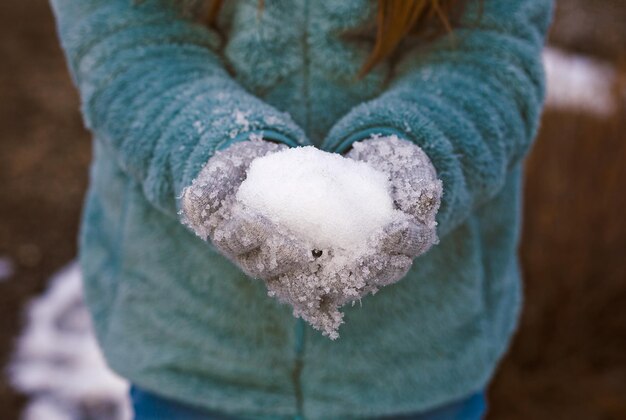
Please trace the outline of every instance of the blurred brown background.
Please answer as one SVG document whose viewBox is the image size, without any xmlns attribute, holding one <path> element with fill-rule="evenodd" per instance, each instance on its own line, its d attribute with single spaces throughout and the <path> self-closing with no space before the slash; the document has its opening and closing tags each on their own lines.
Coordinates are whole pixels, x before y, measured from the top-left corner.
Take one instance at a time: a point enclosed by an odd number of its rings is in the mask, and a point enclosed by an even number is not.
<svg viewBox="0 0 626 420">
<path fill-rule="evenodd" d="M 520 330 L 490 389 L 490 419 L 626 419 L 626 187 L 626 111 L 624 91 L 626 84 L 626 0 L 559 0 L 550 43 L 567 50 L 594 56 L 611 64 L 617 75 L 611 82 L 618 106 L 610 115 L 597 115 L 583 110 L 548 109 L 544 115 L 540 134 L 527 164 L 525 215 L 521 253 L 525 277 L 526 304 Z M 42 291 L 51 274 L 76 256 L 76 233 L 90 155 L 90 139 L 79 118 L 77 95 L 71 84 L 55 34 L 51 13 L 45 0 L 3 0 L 0 5 L 0 257 L 7 257 L 15 264 L 12 279 L 0 283 L 0 365 L 4 366 L 12 350 L 14 337 L 21 331 L 21 312 L 28 299 Z M 17 418 L 25 399 L 10 388 L 5 380 L 0 378 L 0 419 Z"/>
</svg>

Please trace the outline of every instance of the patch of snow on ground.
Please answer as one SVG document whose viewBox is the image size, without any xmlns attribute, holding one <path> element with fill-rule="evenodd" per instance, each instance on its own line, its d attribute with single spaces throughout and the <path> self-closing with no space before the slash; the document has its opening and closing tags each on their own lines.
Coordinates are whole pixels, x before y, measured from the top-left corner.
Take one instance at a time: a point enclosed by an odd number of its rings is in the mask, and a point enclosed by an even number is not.
<svg viewBox="0 0 626 420">
<path fill-rule="evenodd" d="M 613 91 L 616 84 L 617 73 L 613 65 L 585 56 L 568 53 L 558 49 L 549 47 L 544 50 L 543 57 L 546 71 L 547 91 L 546 106 L 550 108 L 578 110 L 591 113 L 600 116 L 609 116 L 617 110 L 617 98 Z"/>
<path fill-rule="evenodd" d="M 24 420 L 63 420 L 92 419 L 123 420 L 131 418 L 131 410 L 127 395 L 128 383 L 109 370 L 97 345 L 88 313 L 83 301 L 82 280 L 78 264 L 72 263 L 53 277 L 47 291 L 28 305 L 25 331 L 18 340 L 16 353 L 9 369 L 11 381 L 16 388 L 30 397 L 30 402 L 24 413 Z"/>
</svg>

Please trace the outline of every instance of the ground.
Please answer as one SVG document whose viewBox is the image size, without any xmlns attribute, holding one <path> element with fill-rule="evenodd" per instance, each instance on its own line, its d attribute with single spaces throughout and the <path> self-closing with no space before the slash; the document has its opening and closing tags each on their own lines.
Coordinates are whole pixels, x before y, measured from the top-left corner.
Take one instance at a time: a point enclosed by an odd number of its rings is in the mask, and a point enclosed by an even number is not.
<svg viewBox="0 0 626 420">
<path fill-rule="evenodd" d="M 544 115 L 541 131 L 526 168 L 523 238 L 521 253 L 525 282 L 526 303 L 519 331 L 489 391 L 492 419 L 611 419 L 626 418 L 626 250 L 626 220 L 624 216 L 626 172 L 626 110 L 623 105 L 608 116 L 554 108 Z M 78 99 L 66 70 L 48 6 L 44 0 L 4 0 L 0 5 L 0 188 L 0 259 L 4 271 L 14 271 L 11 276 L 0 276 L 0 363 L 5 365 L 22 325 L 22 311 L 27 301 L 44 290 L 50 275 L 76 257 L 76 233 L 87 176 L 90 153 L 89 137 L 80 120 Z M 551 42 L 578 52 L 596 55 L 623 70 L 626 66 L 624 23 L 626 8 L 622 0 L 583 1 L 562 0 Z M 0 419 L 15 419 L 26 401 L 0 378 Z M 615 92 L 623 91 L 626 79 L 623 74 L 615 79 Z"/>
</svg>

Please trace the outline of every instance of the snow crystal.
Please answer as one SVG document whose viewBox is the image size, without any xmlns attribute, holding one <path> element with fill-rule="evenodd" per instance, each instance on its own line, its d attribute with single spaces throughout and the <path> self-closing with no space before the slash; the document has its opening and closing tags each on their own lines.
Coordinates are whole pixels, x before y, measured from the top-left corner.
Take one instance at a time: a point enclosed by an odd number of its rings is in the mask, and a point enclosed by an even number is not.
<svg viewBox="0 0 626 420">
<path fill-rule="evenodd" d="M 316 249 L 328 248 L 350 250 L 359 248 L 373 232 L 392 221 L 395 213 L 387 175 L 374 169 L 365 163 L 345 158 L 340 155 L 326 152 L 309 146 L 289 149 L 254 160 L 249 167 L 246 180 L 242 183 L 237 193 L 237 199 L 303 239 L 310 241 Z"/>
<path fill-rule="evenodd" d="M 280 124 L 281 121 L 280 120 L 277 116 L 271 115 L 265 115 L 264 118 L 265 123 L 269 125 L 270 126 L 274 126 Z"/>
<path fill-rule="evenodd" d="M 205 130 L 205 126 L 203 122 L 199 120 L 195 121 L 194 120 L 193 126 L 198 134 L 202 134 Z"/>
<path fill-rule="evenodd" d="M 9 370 L 12 384 L 20 391 L 32 397 L 24 415 L 25 420 L 52 419 L 74 420 L 82 418 L 123 420 L 131 418 L 127 382 L 112 372 L 107 366 L 96 342 L 89 315 L 83 301 L 81 275 L 77 264 L 73 263 L 52 279 L 48 290 L 29 305 L 26 329 L 18 341 L 17 350 Z"/>
<path fill-rule="evenodd" d="M 239 110 L 235 110 L 234 115 L 236 125 L 237 124 L 240 126 L 242 131 L 248 131 L 250 128 L 250 123 L 247 117 L 248 114 L 243 112 Z"/>
<path fill-rule="evenodd" d="M 263 139 L 263 134 L 262 132 L 260 133 L 250 133 L 249 137 L 247 138 L 251 141 L 262 141 Z"/>
</svg>

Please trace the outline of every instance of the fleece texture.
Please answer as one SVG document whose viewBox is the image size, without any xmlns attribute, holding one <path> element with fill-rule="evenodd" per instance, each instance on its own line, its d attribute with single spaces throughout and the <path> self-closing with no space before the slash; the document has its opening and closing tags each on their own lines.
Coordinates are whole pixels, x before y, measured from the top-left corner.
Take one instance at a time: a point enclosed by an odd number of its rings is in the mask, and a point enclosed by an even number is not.
<svg viewBox="0 0 626 420">
<path fill-rule="evenodd" d="M 389 415 L 426 410 L 469 395 L 485 386 L 512 337 L 520 305 L 520 282 L 516 255 L 520 217 L 520 164 L 535 134 L 545 90 L 540 55 L 552 8 L 551 0 L 468 1 L 456 32 L 431 43 L 408 40 L 393 58 L 382 63 L 361 80 L 355 77 L 374 43 L 375 0 L 266 0 L 261 13 L 255 0 L 227 0 L 215 29 L 197 25 L 170 0 L 51 0 L 69 67 L 80 92 L 85 123 L 94 132 L 94 156 L 80 242 L 86 292 L 100 344 L 112 368 L 141 387 L 187 403 L 240 416 L 326 418 Z M 437 217 L 440 243 L 418 259 L 403 280 L 346 309 L 340 340 L 332 341 L 292 317 L 290 308 L 267 297 L 264 284 L 249 277 L 182 225 L 179 215 L 180 195 L 216 150 L 257 135 L 292 147 L 311 143 L 329 151 L 343 152 L 372 134 L 395 135 L 418 144 L 430 158 L 443 185 L 442 205 Z"/>
</svg>

